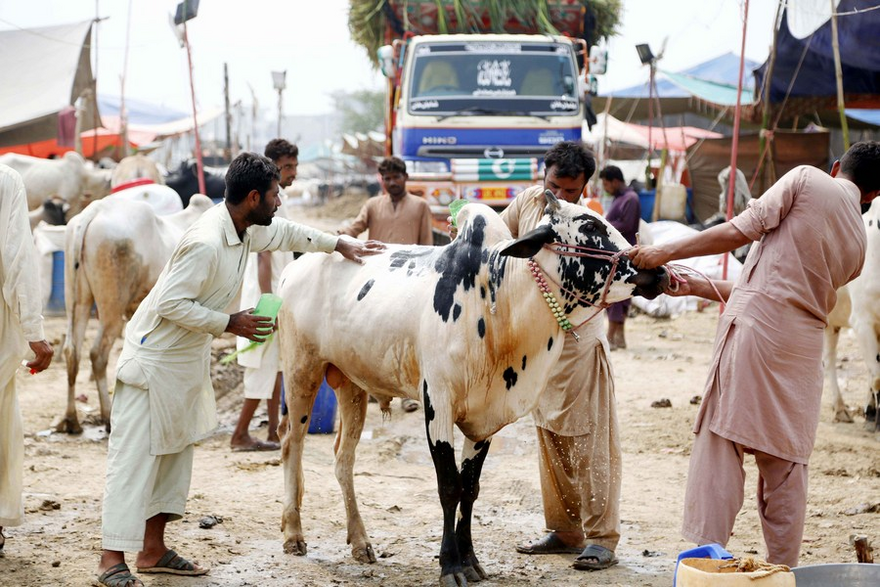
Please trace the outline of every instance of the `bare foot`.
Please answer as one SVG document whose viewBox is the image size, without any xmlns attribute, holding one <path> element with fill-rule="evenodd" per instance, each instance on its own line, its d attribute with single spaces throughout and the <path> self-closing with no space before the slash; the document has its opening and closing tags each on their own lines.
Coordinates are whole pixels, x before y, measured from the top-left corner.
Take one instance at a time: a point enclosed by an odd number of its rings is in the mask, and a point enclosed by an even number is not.
<svg viewBox="0 0 880 587">
<path fill-rule="evenodd" d="M 231 447 L 234 452 L 272 451 L 281 449 L 278 441 L 269 441 L 265 442 L 248 436 L 240 440 L 234 438 L 231 442 Z"/>
</svg>

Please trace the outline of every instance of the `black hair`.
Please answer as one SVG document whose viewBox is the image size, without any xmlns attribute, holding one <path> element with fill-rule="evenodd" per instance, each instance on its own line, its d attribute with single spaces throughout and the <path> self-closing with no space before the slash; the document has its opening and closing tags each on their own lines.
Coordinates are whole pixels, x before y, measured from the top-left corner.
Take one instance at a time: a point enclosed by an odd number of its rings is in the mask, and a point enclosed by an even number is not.
<svg viewBox="0 0 880 587">
<path fill-rule="evenodd" d="M 226 183 L 225 196 L 226 201 L 234 206 L 240 204 L 252 190 L 256 189 L 259 193 L 262 200 L 271 186 L 273 180 L 280 180 L 280 173 L 278 167 L 269 159 L 255 153 L 243 152 L 234 159 L 230 165 L 225 178 Z"/>
<path fill-rule="evenodd" d="M 388 157 L 383 159 L 378 166 L 379 175 L 384 175 L 395 172 L 403 174 L 407 174 L 406 163 L 398 157 Z"/>
<path fill-rule="evenodd" d="M 840 172 L 846 174 L 859 188 L 864 193 L 870 192 L 880 189 L 880 141 L 864 141 L 853 144 L 847 152 L 840 158 Z"/>
<path fill-rule="evenodd" d="M 591 151 L 578 141 L 562 141 L 557 143 L 546 152 L 544 156 L 545 169 L 549 171 L 550 167 L 555 167 L 557 177 L 576 178 L 583 173 L 585 182 L 595 173 L 596 166 L 595 159 Z"/>
<path fill-rule="evenodd" d="M 281 157 L 288 156 L 292 158 L 298 158 L 298 147 L 284 139 L 277 138 L 271 140 L 266 146 L 263 154 L 274 162 L 279 161 Z"/>
<path fill-rule="evenodd" d="M 620 168 L 612 165 L 609 165 L 600 171 L 599 175 L 600 179 L 604 179 L 610 181 L 618 180 L 622 182 L 625 182 L 623 174 Z"/>
</svg>

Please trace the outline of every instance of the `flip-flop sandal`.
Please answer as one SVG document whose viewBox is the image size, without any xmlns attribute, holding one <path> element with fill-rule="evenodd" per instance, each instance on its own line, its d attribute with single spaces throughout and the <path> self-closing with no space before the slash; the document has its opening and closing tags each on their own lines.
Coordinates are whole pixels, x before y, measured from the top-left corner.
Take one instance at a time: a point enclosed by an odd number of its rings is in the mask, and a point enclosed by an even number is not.
<svg viewBox="0 0 880 587">
<path fill-rule="evenodd" d="M 579 546 L 570 546 L 565 543 L 554 533 L 549 533 L 541 538 L 533 542 L 516 545 L 517 552 L 524 554 L 580 554 L 583 549 Z"/>
<path fill-rule="evenodd" d="M 619 563 L 613 551 L 596 544 L 593 544 L 586 547 L 583 551 L 572 564 L 573 568 L 580 570 L 587 570 L 591 571 L 604 570 Z"/>
<path fill-rule="evenodd" d="M 124 562 L 111 567 L 98 577 L 96 582 L 93 584 L 99 587 L 133 587 L 144 586 L 143 582 L 130 572 L 129 568 Z"/>
<path fill-rule="evenodd" d="M 189 576 L 198 576 L 207 574 L 210 569 L 197 567 L 195 564 L 181 557 L 173 550 L 169 549 L 159 560 L 153 567 L 138 567 L 137 572 L 147 574 L 155 574 L 162 573 Z"/>
</svg>

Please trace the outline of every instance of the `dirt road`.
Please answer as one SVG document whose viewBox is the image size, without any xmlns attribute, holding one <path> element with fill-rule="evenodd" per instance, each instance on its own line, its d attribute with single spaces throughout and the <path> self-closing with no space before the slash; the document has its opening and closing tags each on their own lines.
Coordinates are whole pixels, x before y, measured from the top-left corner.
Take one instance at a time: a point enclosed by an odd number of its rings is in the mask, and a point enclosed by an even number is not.
<svg viewBox="0 0 880 587">
<path fill-rule="evenodd" d="M 332 435 L 309 436 L 303 458 L 306 480 L 303 519 L 309 550 L 307 558 L 284 555 L 280 527 L 283 479 L 279 453 L 232 453 L 227 446 L 242 398 L 234 367 L 217 378 L 221 429 L 197 447 L 192 487 L 185 520 L 169 526 L 169 543 L 182 554 L 213 566 L 205 578 L 144 577 L 147 585 L 201 587 L 366 585 L 396 587 L 437 584 L 439 568 L 437 561 L 442 519 L 433 468 L 425 442 L 423 412 L 404 414 L 395 402 L 392 420 L 383 422 L 376 404 L 371 404 L 355 470 L 361 512 L 379 560 L 374 566 L 354 563 L 345 542 L 345 514 L 333 470 Z M 617 568 L 588 575 L 570 568 L 572 556 L 531 557 L 514 552 L 516 542 L 540 536 L 543 523 L 534 430 L 528 417 L 506 428 L 495 438 L 484 469 L 480 499 L 475 506 L 474 537 L 477 553 L 490 578 L 483 586 L 572 585 L 670 586 L 675 555 L 689 546 L 678 535 L 691 439 L 690 428 L 698 407 L 688 401 L 703 390 L 718 311 L 714 307 L 670 321 L 638 316 L 628 323 L 629 349 L 612 353 L 624 450 L 623 532 Z M 47 335 L 56 342 L 56 361 L 48 371 L 35 377 L 20 371 L 17 381 L 26 434 L 25 501 L 28 514 L 24 526 L 7 529 L 6 556 L 0 559 L 0 584 L 5 586 L 88 585 L 93 578 L 100 550 L 100 514 L 106 446 L 103 429 L 89 424 L 81 437 L 50 433 L 53 421 L 64 412 L 66 373 L 58 344 L 65 328 L 62 317 L 47 320 Z M 868 534 L 880 542 L 880 513 L 857 513 L 864 504 L 880 504 L 880 438 L 865 431 L 861 417 L 855 424 L 831 424 L 831 408 L 826 400 L 810 470 L 810 494 L 802 564 L 856 560 L 848 542 L 850 534 Z M 756 468 L 749 462 L 746 503 L 728 548 L 736 554 L 764 553 L 753 497 Z M 840 353 L 842 386 L 848 405 L 861 405 L 867 375 L 850 334 L 842 335 Z M 89 401 L 79 404 L 82 416 L 97 411 L 97 398 L 85 357 L 77 384 Z M 207 514 L 223 518 L 213 529 L 200 529 L 198 520 Z M 672 408 L 650 408 L 652 401 L 668 397 Z M 232 345 L 232 339 L 221 339 L 219 346 Z"/>
</svg>

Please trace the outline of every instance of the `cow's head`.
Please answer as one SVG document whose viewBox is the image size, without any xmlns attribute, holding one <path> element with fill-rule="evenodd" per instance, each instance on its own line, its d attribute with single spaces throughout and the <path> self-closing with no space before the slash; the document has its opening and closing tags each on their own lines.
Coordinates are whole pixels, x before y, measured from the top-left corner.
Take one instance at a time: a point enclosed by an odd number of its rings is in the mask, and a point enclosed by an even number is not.
<svg viewBox="0 0 880 587">
<path fill-rule="evenodd" d="M 567 313 L 587 304 L 613 303 L 637 295 L 651 299 L 662 293 L 670 279 L 663 267 L 656 270 L 638 270 L 625 254 L 613 255 L 631 247 L 619 232 L 599 215 L 588 208 L 551 200 L 544 211 L 544 216 L 535 229 L 509 244 L 500 254 L 524 258 L 533 257 L 548 276 L 562 286 L 560 302 Z M 608 285 L 612 268 L 616 269 Z M 605 253 L 594 253 L 589 250 L 597 250 Z"/>
</svg>

